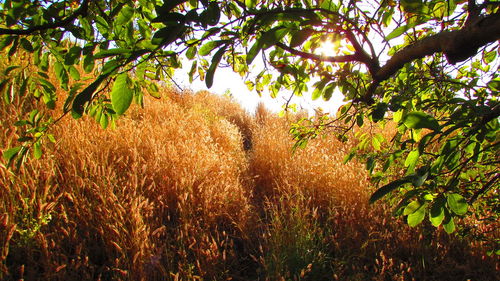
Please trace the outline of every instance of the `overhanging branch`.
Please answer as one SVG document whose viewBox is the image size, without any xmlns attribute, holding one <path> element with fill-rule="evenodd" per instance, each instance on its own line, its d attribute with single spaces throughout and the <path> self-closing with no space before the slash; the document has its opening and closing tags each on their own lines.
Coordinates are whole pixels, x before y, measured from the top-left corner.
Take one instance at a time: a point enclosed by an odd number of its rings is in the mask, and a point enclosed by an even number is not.
<svg viewBox="0 0 500 281">
<path fill-rule="evenodd" d="M 72 22 L 80 16 L 86 16 L 88 12 L 88 8 L 89 6 L 90 0 L 84 0 L 79 8 L 75 10 L 75 12 L 66 18 L 52 23 L 49 23 L 31 27 L 26 29 L 14 29 L 0 28 L 0 35 L 29 35 L 38 31 L 48 30 L 49 29 L 53 29 L 61 27 L 66 26 Z"/>
<path fill-rule="evenodd" d="M 485 16 L 470 24 L 466 25 L 461 29 L 452 31 L 443 31 L 434 35 L 424 38 L 404 48 L 396 53 L 376 72 L 372 74 L 373 81 L 367 91 L 366 95 L 357 101 L 370 104 L 374 102 L 373 97 L 374 93 L 380 82 L 387 80 L 406 64 L 429 55 L 437 53 L 443 53 L 450 64 L 455 64 L 459 62 L 464 61 L 476 55 L 480 48 L 490 43 L 500 40 L 500 13 L 497 13 Z"/>
<path fill-rule="evenodd" d="M 365 51 L 361 45 L 357 40 L 354 34 L 349 30 L 345 30 L 346 38 L 350 41 L 353 46 L 355 50 L 355 54 L 359 59 L 359 61 L 365 64 L 368 68 L 371 74 L 374 75 L 380 68 L 380 66 L 377 58 L 375 57 L 370 57 L 370 55 Z"/>
<path fill-rule="evenodd" d="M 346 62 L 360 62 L 366 65 L 372 77 L 373 81 L 367 90 L 366 95 L 356 101 L 370 104 L 374 102 L 373 95 L 380 83 L 388 79 L 406 64 L 418 59 L 437 53 L 443 53 L 449 63 L 454 64 L 467 60 L 477 54 L 479 48 L 500 39 L 500 12 L 484 16 L 470 17 L 475 20 L 467 22 L 460 30 L 447 31 L 443 31 L 419 40 L 395 53 L 383 66 L 380 66 L 377 58 L 373 53 L 371 56 L 364 50 L 350 30 L 344 30 L 346 37 L 353 45 L 356 51 L 355 54 L 339 56 L 323 56 L 305 52 L 295 49 L 282 43 L 278 43 L 275 45 L 292 54 L 303 58 L 318 61 L 337 63 Z M 484 5 L 479 7 L 471 6 L 471 8 L 483 9 Z"/>
<path fill-rule="evenodd" d="M 474 23 L 459 30 L 451 31 L 444 31 L 420 40 L 411 45 L 404 48 L 393 55 L 385 65 L 380 68 L 373 78 L 377 81 L 383 81 L 387 79 L 397 71 L 403 67 L 403 65 L 417 59 L 440 52 L 444 53 L 449 63 L 454 64 L 465 60 L 477 54 L 479 48 L 487 44 L 500 39 L 500 14 L 497 13 L 483 18 Z"/>
<path fill-rule="evenodd" d="M 332 56 L 324 56 L 305 52 L 297 50 L 293 48 L 282 43 L 279 42 L 275 44 L 277 47 L 281 48 L 294 55 L 298 56 L 302 58 L 318 61 L 337 63 L 347 62 L 358 61 L 362 62 L 359 57 L 360 56 L 354 55 Z"/>
</svg>

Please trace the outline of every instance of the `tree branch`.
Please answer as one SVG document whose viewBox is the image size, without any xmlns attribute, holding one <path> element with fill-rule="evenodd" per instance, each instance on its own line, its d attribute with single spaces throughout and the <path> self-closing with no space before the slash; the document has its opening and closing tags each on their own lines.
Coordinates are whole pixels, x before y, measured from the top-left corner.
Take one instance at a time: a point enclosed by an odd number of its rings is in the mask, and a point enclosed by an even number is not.
<svg viewBox="0 0 500 281">
<path fill-rule="evenodd" d="M 376 57 L 371 57 L 361 46 L 352 32 L 348 30 L 343 30 L 347 38 L 353 45 L 356 51 L 354 55 L 334 56 L 322 56 L 301 51 L 295 49 L 282 43 L 278 43 L 275 45 L 295 55 L 304 58 L 318 61 L 338 63 L 341 62 L 361 62 L 367 66 L 373 79 L 372 83 L 368 88 L 365 96 L 360 98 L 357 102 L 363 102 L 371 105 L 374 101 L 373 96 L 380 83 L 388 79 L 406 64 L 418 59 L 437 53 L 443 53 L 450 64 L 454 64 L 464 61 L 477 54 L 478 50 L 485 45 L 500 39 L 500 12 L 484 16 L 473 16 L 479 11 L 484 9 L 484 5 L 478 6 L 475 1 L 470 1 L 469 21 L 460 30 L 447 31 L 443 31 L 420 40 L 404 48 L 397 52 L 381 67 Z M 357 26 L 344 17 L 343 19 L 355 28 Z M 292 12 L 296 10 L 287 10 L 279 12 Z M 321 8 L 319 12 L 325 12 Z M 318 9 L 314 9 L 311 11 L 318 11 Z"/>
<path fill-rule="evenodd" d="M 329 62 L 337 63 L 348 62 L 356 61 L 363 62 L 360 57 L 355 54 L 354 55 L 334 56 L 326 56 L 318 55 L 301 51 L 297 50 L 282 43 L 279 42 L 275 44 L 275 45 L 285 50 L 294 55 L 299 56 L 302 58 L 314 60 L 318 61 Z"/>
<path fill-rule="evenodd" d="M 371 74 L 374 75 L 380 68 L 378 60 L 375 58 L 370 57 L 370 55 L 365 51 L 361 45 L 357 40 L 354 34 L 349 30 L 345 30 L 346 38 L 350 41 L 353 46 L 355 50 L 355 54 L 359 59 L 359 61 L 363 62 L 368 68 Z"/>
<path fill-rule="evenodd" d="M 392 56 L 379 70 L 372 74 L 373 82 L 369 87 L 365 96 L 356 101 L 370 104 L 374 103 L 373 96 L 380 82 L 387 80 L 406 64 L 414 60 L 439 52 L 443 53 L 450 64 L 455 64 L 459 62 L 464 61 L 477 54 L 479 48 L 489 43 L 500 40 L 500 13 L 497 13 L 481 17 L 474 22 L 466 25 L 462 29 L 451 31 L 444 31 L 422 39 L 402 49 Z"/>
<path fill-rule="evenodd" d="M 73 14 L 64 19 L 54 22 L 31 27 L 26 29 L 12 29 L 0 28 L 0 35 L 29 35 L 35 32 L 40 31 L 57 28 L 61 27 L 66 26 L 72 22 L 80 16 L 86 16 L 88 12 L 88 8 L 89 6 L 90 0 L 84 0 L 79 8 L 75 10 Z"/>
<path fill-rule="evenodd" d="M 500 178 L 500 174 L 497 173 L 494 177 L 490 179 L 487 183 L 470 198 L 469 203 L 470 204 L 474 203 L 481 195 L 487 192 L 490 188 L 494 186 L 494 185 Z"/>
<path fill-rule="evenodd" d="M 411 45 L 404 48 L 391 57 L 391 58 L 376 74 L 373 78 L 378 81 L 386 80 L 407 63 L 420 58 L 440 52 L 444 53 L 449 63 L 454 64 L 465 60 L 477 54 L 479 48 L 487 44 L 500 39 L 500 14 L 497 13 L 483 18 L 478 21 L 474 24 L 455 31 L 444 31 L 434 35 L 425 38 Z"/>
</svg>

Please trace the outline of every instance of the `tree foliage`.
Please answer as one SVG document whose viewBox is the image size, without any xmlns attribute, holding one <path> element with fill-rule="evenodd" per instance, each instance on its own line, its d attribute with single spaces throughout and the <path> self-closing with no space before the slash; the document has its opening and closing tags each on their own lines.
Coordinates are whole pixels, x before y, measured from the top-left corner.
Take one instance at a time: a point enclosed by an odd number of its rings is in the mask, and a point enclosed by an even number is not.
<svg viewBox="0 0 500 281">
<path fill-rule="evenodd" d="M 313 97 L 328 100 L 339 91 L 343 94 L 346 102 L 336 116 L 305 120 L 291 129 L 299 147 L 323 130 L 335 129 L 340 138 L 347 138 L 347 132 L 369 120 L 383 127 L 391 122 L 397 127 L 396 133 L 390 136 L 370 130 L 358 130 L 359 144 L 345 159 L 356 157 L 364 159 L 375 183 L 380 186 L 371 198 L 373 202 L 389 194 L 400 200 L 394 212 L 406 216 L 410 226 L 418 225 L 427 217 L 435 227 L 442 225 L 447 232 L 454 232 L 456 219 L 470 214 L 484 220 L 497 221 L 499 204 L 498 195 L 498 129 L 500 80 L 498 76 L 500 27 L 499 3 L 491 1 L 436 0 L 418 1 L 249 0 L 231 1 L 207 0 L 97 0 L 49 1 L 7 0 L 0 4 L 0 48 L 10 56 L 23 52 L 32 53 L 36 72 L 28 72 L 25 68 L 12 66 L 5 70 L 0 83 L 4 101 L 8 104 L 15 96 L 34 95 L 44 101 L 48 108 L 54 108 L 57 100 L 64 98 L 64 115 L 71 113 L 74 119 L 88 113 L 104 127 L 126 111 L 132 101 L 142 104 L 145 93 L 158 98 L 157 83 L 166 80 L 184 63 L 191 63 L 189 78 L 203 78 L 209 88 L 218 78 L 216 70 L 226 65 L 245 78 L 250 71 L 255 74 L 246 84 L 260 93 L 266 90 L 274 96 L 285 89 L 298 96 L 311 91 Z M 36 158 L 41 156 L 41 141 L 50 136 L 48 128 L 55 120 L 43 118 L 35 112 L 18 124 L 25 130 L 19 146 L 6 150 L 3 155 L 8 161 L 19 164 L 32 147 Z M 47 78 L 49 69 L 55 72 L 60 86 L 68 94 L 64 97 L 56 96 L 56 87 Z M 329 55 L 321 54 L 317 51 L 326 40 L 337 46 Z M 84 81 L 82 71 L 96 77 L 91 81 Z"/>
</svg>

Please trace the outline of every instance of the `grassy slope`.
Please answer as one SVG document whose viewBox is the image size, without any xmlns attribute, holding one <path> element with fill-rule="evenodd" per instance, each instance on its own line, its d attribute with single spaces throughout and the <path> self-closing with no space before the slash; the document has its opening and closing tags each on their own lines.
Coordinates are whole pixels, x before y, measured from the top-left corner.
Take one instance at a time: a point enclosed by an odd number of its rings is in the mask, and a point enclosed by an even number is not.
<svg viewBox="0 0 500 281">
<path fill-rule="evenodd" d="M 349 145 L 340 143 L 330 136 L 312 141 L 306 149 L 291 153 L 293 142 L 288 134 L 289 120 L 279 118 L 260 107 L 255 116 L 250 116 L 230 100 L 207 93 L 183 94 L 165 90 L 163 99 L 146 105 L 145 110 L 134 108 L 118 121 L 116 129 L 103 130 L 93 121 L 64 119 L 54 130 L 58 143 L 48 147 L 42 159 L 28 162 L 18 174 L 13 174 L 1 164 L 0 172 L 0 279 L 13 280 L 185 280 L 437 280 L 494 280 L 498 272 L 498 259 L 483 256 L 481 246 L 440 232 L 431 233 L 425 228 L 410 228 L 392 218 L 383 205 L 368 206 L 369 184 L 363 167 L 355 163 L 341 165 L 342 159 Z M 0 136 L 0 148 L 8 147 L 17 136 L 12 126 L 16 118 L 38 105 L 28 100 L 22 110 L 2 105 L 0 116 L 4 130 Z"/>
</svg>

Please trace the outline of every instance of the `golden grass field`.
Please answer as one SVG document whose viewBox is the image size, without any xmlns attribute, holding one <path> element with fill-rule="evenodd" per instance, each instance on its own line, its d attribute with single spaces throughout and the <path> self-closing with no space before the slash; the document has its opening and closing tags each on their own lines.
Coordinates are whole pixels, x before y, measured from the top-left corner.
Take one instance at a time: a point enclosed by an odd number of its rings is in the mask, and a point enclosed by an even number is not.
<svg viewBox="0 0 500 281">
<path fill-rule="evenodd" d="M 41 160 L 28 160 L 18 173 L 7 169 L 4 159 L 0 166 L 0 280 L 499 280 L 499 257 L 486 255 L 481 243 L 434 230 L 428 223 L 412 229 L 391 214 L 391 206 L 381 203 L 367 205 L 372 189 L 364 165 L 353 162 L 343 165 L 342 160 L 352 144 L 339 142 L 332 134 L 311 141 L 306 148 L 292 153 L 293 140 L 288 132 L 291 123 L 299 117 L 292 115 L 281 118 L 260 106 L 252 116 L 230 99 L 205 92 L 193 94 L 162 89 L 162 100 L 147 99 L 144 110 L 135 105 L 117 121 L 115 129 L 103 129 L 92 119 L 75 120 L 66 117 L 51 130 L 58 142 L 46 145 Z M 34 98 L 24 98 L 9 106 L 1 102 L 0 117 L 3 129 L 0 139 L 0 148 L 5 149 L 15 144 L 17 133 L 13 123 L 33 108 L 42 106 Z M 57 115 L 58 109 L 48 114 Z"/>
</svg>

